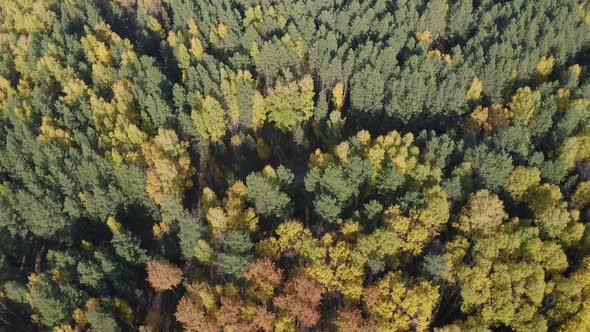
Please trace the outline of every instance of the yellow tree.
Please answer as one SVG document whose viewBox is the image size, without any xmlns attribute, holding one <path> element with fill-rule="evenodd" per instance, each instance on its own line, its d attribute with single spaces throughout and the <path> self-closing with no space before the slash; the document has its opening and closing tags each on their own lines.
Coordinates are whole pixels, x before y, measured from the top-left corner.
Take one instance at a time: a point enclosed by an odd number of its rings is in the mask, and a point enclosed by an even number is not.
<svg viewBox="0 0 590 332">
<path fill-rule="evenodd" d="M 388 272 L 381 280 L 365 289 L 363 293 L 363 305 L 371 320 L 374 320 L 380 331 L 428 331 L 431 325 L 433 312 L 439 301 L 438 286 L 435 286 L 425 280 L 412 280 L 405 282 L 401 272 Z"/>
<path fill-rule="evenodd" d="M 459 221 L 456 227 L 469 236 L 482 236 L 493 235 L 504 220 L 508 219 L 508 215 L 504 210 L 503 202 L 494 194 L 485 189 L 471 195 L 467 204 L 463 209 L 459 217 Z"/>
<path fill-rule="evenodd" d="M 108 102 L 101 98 L 90 92 L 90 102 L 94 124 L 101 134 L 99 139 L 112 149 L 107 153 L 115 165 L 119 165 L 125 162 L 136 163 L 140 161 L 140 149 L 142 144 L 147 140 L 148 136 L 139 127 L 140 123 L 136 106 L 136 96 L 132 82 L 128 80 L 119 80 L 112 85 L 113 98 Z"/>
<path fill-rule="evenodd" d="M 247 188 L 242 181 L 237 181 L 226 191 L 226 196 L 221 203 L 216 198 L 212 190 L 208 188 L 204 189 L 201 202 L 208 223 L 209 223 L 211 232 L 214 236 L 220 233 L 232 230 L 244 230 L 253 233 L 258 229 L 258 218 L 253 207 L 246 207 Z"/>
<path fill-rule="evenodd" d="M 344 102 L 345 94 L 344 83 L 342 82 L 338 82 L 334 87 L 332 90 L 332 101 L 337 111 L 340 111 L 343 106 Z"/>
<path fill-rule="evenodd" d="M 197 99 L 199 107 L 192 110 L 191 117 L 194 126 L 198 134 L 204 139 L 212 142 L 216 142 L 223 138 L 227 130 L 227 126 L 225 112 L 221 105 L 214 97 L 206 96 L 204 99 L 197 95 Z"/>
<path fill-rule="evenodd" d="M 540 106 L 541 95 L 539 91 L 532 91 L 530 87 L 526 86 L 525 87 L 519 88 L 513 96 L 509 104 L 510 110 L 510 114 L 513 120 L 528 124 L 534 113 Z"/>
<path fill-rule="evenodd" d="M 472 82 L 469 88 L 466 93 L 466 99 L 469 100 L 476 100 L 476 101 L 481 99 L 481 95 L 483 90 L 483 82 L 476 77 L 472 80 Z"/>
<path fill-rule="evenodd" d="M 181 204 L 185 189 L 192 185 L 191 177 L 194 172 L 190 162 L 190 158 L 187 151 L 188 143 L 179 140 L 176 134 L 173 130 L 160 128 L 157 135 L 142 145 L 142 153 L 147 167 L 146 174 L 146 190 L 151 198 L 162 208 L 162 214 L 165 224 L 178 215 L 182 209 L 182 204 Z"/>
<path fill-rule="evenodd" d="M 559 326 L 558 331 L 585 331 L 590 330 L 590 257 L 585 257 L 578 268 L 568 277 L 558 276 L 555 282 L 555 288 L 551 295 L 556 304 L 549 310 L 548 315 L 552 322 Z"/>
<path fill-rule="evenodd" d="M 531 167 L 517 166 L 512 172 L 510 176 L 506 185 L 506 189 L 515 199 L 519 200 L 523 198 L 529 189 L 537 186 L 541 181 L 539 169 L 535 167 Z"/>
<path fill-rule="evenodd" d="M 450 206 L 447 199 L 447 195 L 439 185 L 425 190 L 424 194 L 427 198 L 429 204 L 424 208 L 414 208 L 410 210 L 409 216 L 405 216 L 397 205 L 392 206 L 385 211 L 384 221 L 387 226 L 398 238 L 402 240 L 402 249 L 412 254 L 417 255 L 421 253 L 425 245 L 441 232 L 449 218 L 450 210 Z"/>
<path fill-rule="evenodd" d="M 293 81 L 285 83 L 278 81 L 273 89 L 269 89 L 268 96 L 264 99 L 265 107 L 268 113 L 268 119 L 273 122 L 276 127 L 283 131 L 289 131 L 294 126 L 312 117 L 314 108 L 314 104 L 313 100 L 314 94 L 313 86 L 314 86 L 312 77 L 308 75 L 297 81 Z"/>
</svg>

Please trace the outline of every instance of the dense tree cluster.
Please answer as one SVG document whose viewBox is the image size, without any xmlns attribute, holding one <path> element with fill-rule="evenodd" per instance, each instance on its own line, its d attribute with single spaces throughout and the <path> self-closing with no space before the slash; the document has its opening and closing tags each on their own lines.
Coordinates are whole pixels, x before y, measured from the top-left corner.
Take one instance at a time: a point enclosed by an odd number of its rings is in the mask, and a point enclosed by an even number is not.
<svg viewBox="0 0 590 332">
<path fill-rule="evenodd" d="M 393 331 L 590 331 L 590 2 L 579 0 L 335 0 L 102 0 L 0 0 L 0 326 L 23 331 Z"/>
</svg>

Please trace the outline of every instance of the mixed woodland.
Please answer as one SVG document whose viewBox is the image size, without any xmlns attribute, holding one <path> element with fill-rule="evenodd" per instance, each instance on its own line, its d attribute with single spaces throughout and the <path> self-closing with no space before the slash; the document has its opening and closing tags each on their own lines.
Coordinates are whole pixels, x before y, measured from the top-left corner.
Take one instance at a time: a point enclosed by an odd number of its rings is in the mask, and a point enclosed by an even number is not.
<svg viewBox="0 0 590 332">
<path fill-rule="evenodd" d="M 295 331 L 590 331 L 590 2 L 575 0 L 0 0 L 0 330 L 69 332 L 102 331 L 290 332 Z"/>
</svg>

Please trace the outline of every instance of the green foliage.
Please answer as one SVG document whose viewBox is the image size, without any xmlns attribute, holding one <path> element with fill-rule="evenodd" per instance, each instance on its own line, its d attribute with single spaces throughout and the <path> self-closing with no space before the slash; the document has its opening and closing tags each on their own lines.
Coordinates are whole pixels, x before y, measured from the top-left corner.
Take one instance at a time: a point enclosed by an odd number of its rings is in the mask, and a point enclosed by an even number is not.
<svg viewBox="0 0 590 332">
<path fill-rule="evenodd" d="M 146 250 L 140 247 L 140 242 L 138 238 L 126 232 L 115 232 L 111 241 L 116 253 L 128 263 L 138 265 L 143 264 L 147 261 L 147 257 Z"/>
<path fill-rule="evenodd" d="M 116 332 L 122 330 L 118 326 L 116 320 L 110 314 L 103 311 L 99 309 L 95 309 L 93 310 L 89 310 L 86 314 L 86 318 L 91 327 L 93 331 L 108 332 Z"/>
<path fill-rule="evenodd" d="M 22 304 L 27 304 L 27 298 L 28 292 L 27 287 L 23 284 L 16 281 L 9 281 L 4 284 L 4 291 L 8 299 L 17 303 Z"/>
<path fill-rule="evenodd" d="M 246 183 L 248 190 L 248 199 L 252 201 L 258 213 L 264 216 L 271 216 L 280 217 L 286 214 L 288 208 L 291 200 L 288 195 L 281 191 L 279 180 L 275 177 L 265 175 L 251 174 L 246 177 Z"/>
<path fill-rule="evenodd" d="M 248 234 L 234 231 L 227 234 L 227 236 L 223 242 L 223 252 L 217 255 L 216 264 L 223 268 L 224 273 L 237 279 L 242 278 L 247 269 L 249 264 L 253 259 L 251 252 L 253 245 Z"/>
<path fill-rule="evenodd" d="M 71 317 L 70 314 L 81 299 L 80 292 L 68 285 L 60 287 L 45 279 L 39 279 L 30 288 L 30 302 L 35 311 L 39 313 L 41 321 L 45 326 L 54 326 L 60 323 L 70 321 Z"/>
<path fill-rule="evenodd" d="M 340 215 L 343 208 L 359 195 L 361 186 L 369 180 L 371 166 L 368 160 L 364 160 L 357 157 L 352 157 L 346 164 L 337 164 L 331 163 L 323 170 L 319 168 L 312 169 L 305 177 L 305 187 L 308 192 L 313 192 L 315 196 L 314 202 L 313 202 L 316 212 L 321 219 L 328 222 L 334 222 Z"/>
<path fill-rule="evenodd" d="M 466 155 L 465 157 L 472 165 L 476 178 L 482 187 L 486 187 L 497 192 L 506 182 L 513 168 L 512 159 L 508 154 L 500 152 L 499 153 L 492 150 L 485 145 L 479 145 L 477 148 L 466 150 Z"/>
</svg>

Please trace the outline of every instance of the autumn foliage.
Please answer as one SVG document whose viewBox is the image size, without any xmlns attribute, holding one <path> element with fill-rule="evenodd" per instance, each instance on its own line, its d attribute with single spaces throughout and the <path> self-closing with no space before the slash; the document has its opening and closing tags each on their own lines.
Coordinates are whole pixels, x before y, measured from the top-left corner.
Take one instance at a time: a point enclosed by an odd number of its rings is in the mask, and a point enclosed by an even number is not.
<svg viewBox="0 0 590 332">
<path fill-rule="evenodd" d="M 157 291 L 164 291 L 169 290 L 179 285 L 182 280 L 183 276 L 182 271 L 175 265 L 171 263 L 164 260 L 153 260 L 147 262 L 147 272 L 148 276 L 147 279 L 151 286 Z"/>
</svg>

